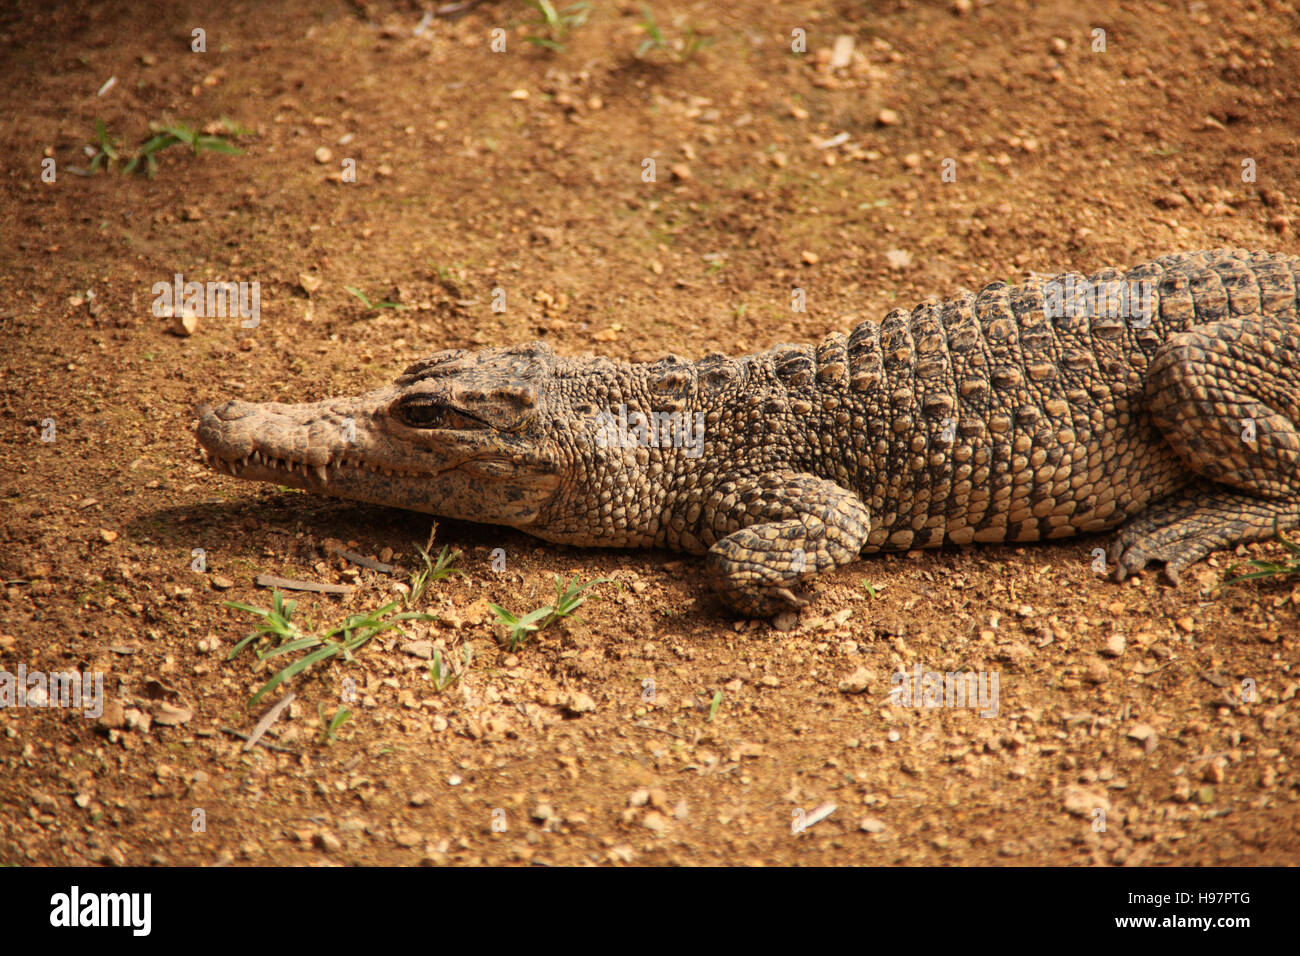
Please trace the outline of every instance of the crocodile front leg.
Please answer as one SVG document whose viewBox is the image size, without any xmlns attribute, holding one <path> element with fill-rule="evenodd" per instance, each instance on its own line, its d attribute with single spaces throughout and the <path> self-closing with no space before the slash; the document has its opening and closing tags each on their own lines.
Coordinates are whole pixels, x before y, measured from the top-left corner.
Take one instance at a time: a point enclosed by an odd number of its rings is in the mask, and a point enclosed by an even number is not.
<svg viewBox="0 0 1300 956">
<path fill-rule="evenodd" d="M 819 572 L 857 560 L 871 527 L 866 506 L 856 495 L 835 483 L 807 473 L 784 472 L 735 478 L 722 483 L 705 503 L 701 519 L 709 537 L 716 539 L 707 553 L 707 575 L 723 601 L 742 614 L 764 618 L 808 603 L 791 589 Z"/>
</svg>

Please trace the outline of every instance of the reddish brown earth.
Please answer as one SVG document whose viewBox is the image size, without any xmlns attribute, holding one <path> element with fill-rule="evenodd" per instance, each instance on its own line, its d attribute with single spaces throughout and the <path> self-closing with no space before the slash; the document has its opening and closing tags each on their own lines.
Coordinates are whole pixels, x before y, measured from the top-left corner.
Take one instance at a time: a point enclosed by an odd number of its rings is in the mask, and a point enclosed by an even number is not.
<svg viewBox="0 0 1300 956">
<path fill-rule="evenodd" d="M 639 3 L 599 3 L 557 52 L 531 46 L 523 3 L 496 2 L 412 36 L 423 10 L 411 2 L 16 4 L 0 12 L 2 442 L 0 454 L 0 668 L 103 671 L 109 707 L 98 721 L 63 709 L 0 709 L 0 863 L 489 863 L 1280 864 L 1300 857 L 1297 606 L 1290 582 L 1219 586 L 1232 562 L 1284 553 L 1275 543 L 1218 555 L 1172 588 L 1150 572 L 1120 586 L 1091 570 L 1092 538 L 1028 547 L 994 546 L 870 559 L 817 582 L 812 607 L 782 628 L 728 619 L 701 586 L 698 562 L 665 553 L 564 550 L 499 529 L 444 521 L 435 532 L 467 574 L 432 584 L 422 609 L 439 616 L 293 680 L 294 702 L 253 752 L 223 728 L 248 733 L 266 708 L 247 699 L 274 671 L 248 654 L 225 660 L 252 620 L 221 602 L 270 603 L 258 573 L 358 585 L 348 598 L 301 595 L 297 616 L 324 626 L 391 600 L 430 530 L 426 518 L 240 483 L 202 468 L 192 435 L 194 404 L 228 398 L 305 400 L 374 387 L 433 350 L 546 338 L 560 351 L 641 360 L 807 341 L 895 307 L 1027 272 L 1132 264 L 1166 252 L 1224 245 L 1297 251 L 1300 56 L 1295 8 L 1283 2 L 1076 5 L 1070 3 L 653 3 L 669 44 L 697 31 L 714 41 L 695 52 L 646 50 Z M 154 179 L 112 171 L 81 177 L 98 120 L 130 151 L 150 136 L 150 122 L 213 123 L 225 115 L 248 129 L 238 156 L 165 150 Z M 151 312 L 153 283 L 186 278 L 259 282 L 260 326 L 209 316 L 188 336 Z M 889 706 L 890 673 L 921 668 L 998 673 L 999 714 Z M 553 624 L 510 653 L 488 602 L 522 613 L 549 601 L 554 576 L 608 577 L 574 620 Z M 473 657 L 460 682 L 438 693 L 410 641 Z M 328 551 L 329 538 L 373 558 L 392 548 L 396 578 L 357 568 Z M 360 690 L 335 743 L 321 738 L 349 677 Z M 836 811 L 798 835 L 791 820 L 827 803 Z M 368 312 L 345 286 L 407 307 Z M 830 66 L 837 35 L 855 39 L 847 66 Z M 807 290 L 807 313 L 790 311 L 794 286 Z M 806 30 L 807 53 L 791 52 L 793 29 Z M 193 28 L 206 30 L 206 53 L 191 52 Z M 492 289 L 506 289 L 506 312 L 491 311 Z M 506 52 L 488 47 L 495 27 L 506 30 Z"/>
</svg>

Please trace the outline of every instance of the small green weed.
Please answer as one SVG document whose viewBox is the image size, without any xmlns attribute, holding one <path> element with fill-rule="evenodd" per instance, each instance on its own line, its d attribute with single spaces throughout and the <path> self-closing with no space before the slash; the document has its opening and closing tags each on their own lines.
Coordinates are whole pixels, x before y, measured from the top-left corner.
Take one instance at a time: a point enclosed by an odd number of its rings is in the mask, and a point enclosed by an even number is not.
<svg viewBox="0 0 1300 956">
<path fill-rule="evenodd" d="M 527 23 L 538 32 L 531 32 L 524 37 L 525 41 L 553 52 L 565 52 L 566 48 L 564 44 L 572 32 L 586 23 L 589 15 L 590 3 L 585 1 L 573 4 L 561 10 L 548 0 L 525 0 L 525 6 L 537 12 L 536 17 Z"/>
<path fill-rule="evenodd" d="M 436 691 L 440 692 L 460 680 L 464 673 L 468 671 L 472 662 L 472 651 L 469 645 L 465 645 L 463 649 L 463 656 L 464 668 L 459 674 L 444 664 L 440 650 L 436 648 L 433 651 L 433 657 L 429 667 L 429 680 Z"/>
<path fill-rule="evenodd" d="M 456 574 L 464 576 L 464 572 L 451 565 L 462 553 L 459 549 L 448 555 L 448 546 L 444 546 L 440 554 L 436 560 L 431 559 L 428 548 L 432 545 L 432 533 L 425 547 L 416 546 L 424 565 L 424 569 L 413 573 L 410 579 L 409 593 L 403 598 L 404 604 L 407 609 L 413 608 L 422 598 L 429 584 Z"/>
<path fill-rule="evenodd" d="M 862 586 L 867 596 L 874 600 L 879 598 L 887 585 L 881 585 L 877 586 L 872 584 L 868 579 L 863 579 Z"/>
<path fill-rule="evenodd" d="M 613 579 L 595 579 L 579 586 L 576 575 L 565 585 L 558 576 L 553 577 L 557 600 L 551 605 L 546 605 L 520 617 L 495 604 L 489 604 L 499 621 L 507 627 L 509 648 L 513 652 L 527 639 L 528 635 L 541 629 L 562 618 L 572 615 L 588 598 L 583 592 L 597 584 L 611 583 Z"/>
<path fill-rule="evenodd" d="M 356 287 L 350 286 L 344 286 L 343 288 L 359 300 L 367 311 L 377 311 L 383 309 L 406 310 L 408 306 L 398 303 L 388 301 L 374 302 L 366 296 L 366 294 Z"/>
<path fill-rule="evenodd" d="M 176 145 L 186 145 L 194 155 L 204 152 L 214 152 L 231 155 L 241 155 L 242 151 L 232 142 L 232 138 L 248 135 L 249 131 L 223 116 L 219 123 L 225 128 L 226 133 L 206 133 L 181 122 L 165 123 L 149 123 L 154 135 L 128 155 L 120 142 L 110 137 L 102 120 L 97 120 L 95 138 L 97 146 L 90 163 L 90 172 L 95 173 L 102 169 L 110 170 L 125 161 L 121 168 L 126 175 L 142 170 L 149 179 L 157 173 L 157 153 Z"/>
<path fill-rule="evenodd" d="M 284 602 L 279 591 L 273 590 L 271 609 L 259 608 L 237 602 L 223 602 L 225 606 L 261 617 L 262 621 L 251 633 L 233 647 L 227 656 L 230 661 L 247 646 L 253 644 L 259 659 L 263 660 L 291 655 L 300 655 L 266 682 L 250 699 L 249 706 L 254 705 L 266 694 L 287 680 L 303 672 L 315 664 L 341 654 L 347 662 L 368 642 L 385 631 L 394 630 L 404 634 L 401 624 L 407 621 L 429 621 L 437 619 L 432 615 L 410 611 L 395 613 L 401 602 L 394 601 L 376 609 L 351 615 L 343 622 L 318 635 L 306 633 L 291 619 L 297 601 Z M 267 641 L 273 645 L 268 651 L 256 645 Z"/>
<path fill-rule="evenodd" d="M 699 33 L 692 26 L 688 26 L 679 40 L 669 40 L 658 25 L 653 13 L 648 5 L 642 4 L 643 18 L 641 26 L 647 37 L 639 44 L 636 55 L 639 59 L 652 50 L 662 52 L 678 63 L 685 63 L 691 60 L 706 47 L 713 43 L 714 39 Z"/>
<path fill-rule="evenodd" d="M 326 719 L 324 708 L 324 703 L 320 702 L 318 706 L 318 713 L 322 729 L 322 743 L 328 745 L 333 743 L 337 740 L 338 732 L 342 725 L 352 717 L 351 711 L 339 705 L 331 719 Z"/>
<path fill-rule="evenodd" d="M 1300 546 L 1286 538 L 1278 531 L 1275 524 L 1274 538 L 1290 555 L 1291 559 L 1280 563 L 1258 559 L 1252 559 L 1245 563 L 1256 570 L 1227 579 L 1222 583 L 1229 585 L 1251 580 L 1274 578 L 1280 581 L 1284 581 L 1290 578 L 1300 576 Z M 1227 569 L 1227 574 L 1233 574 L 1240 565 L 1234 564 Z"/>
</svg>

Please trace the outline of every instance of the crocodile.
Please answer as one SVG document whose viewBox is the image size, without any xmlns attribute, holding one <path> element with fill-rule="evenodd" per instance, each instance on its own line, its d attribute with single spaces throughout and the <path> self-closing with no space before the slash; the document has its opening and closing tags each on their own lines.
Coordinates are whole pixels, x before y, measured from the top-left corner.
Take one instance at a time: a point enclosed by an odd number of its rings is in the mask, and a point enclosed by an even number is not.
<svg viewBox="0 0 1300 956">
<path fill-rule="evenodd" d="M 705 555 L 706 578 L 726 605 L 745 616 L 764 617 L 805 605 L 810 578 L 874 552 L 987 542 L 1024 542 L 1119 529 L 1099 561 L 1120 580 L 1160 561 L 1170 582 L 1211 551 L 1300 526 L 1300 257 L 1233 248 L 1167 255 L 1125 271 L 1032 276 L 1020 285 L 997 282 L 830 334 L 817 345 L 782 344 L 757 354 L 630 364 L 603 357 L 561 357 L 546 343 L 438 352 L 411 365 L 390 385 L 356 396 L 302 404 L 232 402 L 199 408 L 197 436 L 210 467 L 236 477 L 454 518 L 510 526 L 547 541 L 583 546 L 655 547 Z"/>
</svg>

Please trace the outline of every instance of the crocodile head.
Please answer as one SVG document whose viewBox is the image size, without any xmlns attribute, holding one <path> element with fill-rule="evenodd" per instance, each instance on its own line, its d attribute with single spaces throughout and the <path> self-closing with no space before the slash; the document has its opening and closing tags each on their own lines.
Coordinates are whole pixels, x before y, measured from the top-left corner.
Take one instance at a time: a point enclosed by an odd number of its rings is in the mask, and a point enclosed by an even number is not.
<svg viewBox="0 0 1300 956">
<path fill-rule="evenodd" d="M 197 437 L 210 465 L 217 471 L 253 481 L 265 481 L 327 495 L 394 506 L 449 517 L 528 528 L 560 486 L 564 449 L 545 424 L 554 420 L 554 396 L 546 386 L 555 357 L 547 344 L 534 344 L 477 351 L 447 350 L 412 365 L 389 386 L 357 396 L 303 404 L 228 402 L 218 407 L 200 406 Z"/>
</svg>

